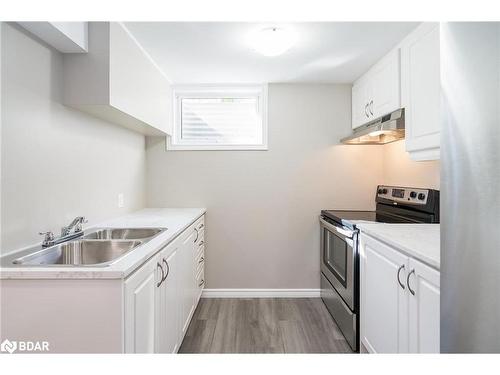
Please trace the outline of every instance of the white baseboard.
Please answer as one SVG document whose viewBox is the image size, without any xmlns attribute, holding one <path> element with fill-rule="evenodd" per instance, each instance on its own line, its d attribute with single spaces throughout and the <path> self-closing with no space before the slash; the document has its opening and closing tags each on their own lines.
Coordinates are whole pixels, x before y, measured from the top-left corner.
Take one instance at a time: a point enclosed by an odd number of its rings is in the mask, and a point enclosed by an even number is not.
<svg viewBox="0 0 500 375">
<path fill-rule="evenodd" d="M 320 289 L 204 289 L 202 293 L 202 298 L 309 298 L 320 297 Z"/>
</svg>

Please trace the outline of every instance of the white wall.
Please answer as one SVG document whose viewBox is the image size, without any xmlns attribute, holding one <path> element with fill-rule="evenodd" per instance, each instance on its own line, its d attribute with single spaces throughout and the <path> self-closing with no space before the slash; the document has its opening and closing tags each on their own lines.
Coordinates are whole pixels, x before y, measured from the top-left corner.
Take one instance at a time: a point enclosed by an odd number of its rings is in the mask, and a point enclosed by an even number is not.
<svg viewBox="0 0 500 375">
<path fill-rule="evenodd" d="M 383 175 L 382 179 L 384 185 L 430 188 L 439 190 L 440 186 L 440 161 L 426 161 L 416 162 L 411 159 L 405 149 L 405 142 L 401 140 L 383 146 Z"/>
<path fill-rule="evenodd" d="M 39 231 L 52 230 L 56 233 L 74 217 L 80 214 L 88 217 L 90 224 L 143 207 L 145 187 L 145 142 L 143 136 L 99 120 L 62 105 L 62 55 L 31 36 L 15 25 L 4 23 L 2 31 L 2 123 L 1 194 L 2 208 L 1 249 L 3 253 L 40 241 Z M 125 208 L 117 208 L 117 195 L 121 191 L 125 197 Z"/>
<path fill-rule="evenodd" d="M 348 209 L 373 209 L 375 189 L 382 175 L 382 148 L 375 146 L 354 146 L 334 145 L 340 138 L 351 132 L 350 110 L 351 88 L 347 85 L 317 85 L 271 84 L 269 88 L 269 151 L 165 151 L 165 140 L 149 139 L 147 149 L 147 192 L 149 206 L 205 206 L 208 210 L 206 228 L 207 251 L 206 256 L 206 279 L 208 288 L 319 288 L 319 233 L 318 216 L 321 209 L 329 208 Z"/>
</svg>

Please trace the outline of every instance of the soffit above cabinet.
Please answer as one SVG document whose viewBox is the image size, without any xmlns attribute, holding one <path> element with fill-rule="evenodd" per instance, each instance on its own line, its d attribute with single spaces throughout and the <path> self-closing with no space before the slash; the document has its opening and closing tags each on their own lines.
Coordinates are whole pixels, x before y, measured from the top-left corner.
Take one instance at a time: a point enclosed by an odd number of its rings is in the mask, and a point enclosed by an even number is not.
<svg viewBox="0 0 500 375">
<path fill-rule="evenodd" d="M 88 50 L 88 22 L 18 22 L 22 27 L 59 51 L 63 53 L 86 53 Z"/>
<path fill-rule="evenodd" d="M 89 49 L 87 54 L 64 54 L 64 104 L 110 122 L 115 123 L 143 134 L 152 136 L 159 135 L 171 134 L 171 86 L 169 81 L 122 23 L 112 22 L 89 22 L 88 28 L 89 36 Z"/>
</svg>

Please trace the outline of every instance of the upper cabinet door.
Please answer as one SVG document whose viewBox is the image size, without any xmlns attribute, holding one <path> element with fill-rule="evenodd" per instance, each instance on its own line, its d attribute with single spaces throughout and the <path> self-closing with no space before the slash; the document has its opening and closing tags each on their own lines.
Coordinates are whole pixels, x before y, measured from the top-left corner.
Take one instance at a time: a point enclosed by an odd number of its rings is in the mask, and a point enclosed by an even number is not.
<svg viewBox="0 0 500 375">
<path fill-rule="evenodd" d="M 407 281 L 410 294 L 409 305 L 409 340 L 410 352 L 415 353 L 440 353 L 440 273 L 436 270 L 431 268 L 416 260 L 410 259 L 409 266 L 410 273 Z"/>
<path fill-rule="evenodd" d="M 353 84 L 352 93 L 352 128 L 356 128 L 390 112 L 400 108 L 400 61 L 399 50 L 394 50 L 388 54 Z"/>
<path fill-rule="evenodd" d="M 402 42 L 401 49 L 401 73 L 402 103 L 405 109 L 406 143 L 406 150 L 410 153 L 410 157 L 415 160 L 434 160 L 439 159 L 440 138 L 440 36 L 438 23 L 423 23 Z"/>
<path fill-rule="evenodd" d="M 396 49 L 383 58 L 372 70 L 371 74 L 372 88 L 372 94 L 368 104 L 368 107 L 370 114 L 373 118 L 377 118 L 400 108 L 401 104 L 400 99 L 400 58 L 399 49 Z"/>
<path fill-rule="evenodd" d="M 368 116 L 366 110 L 365 92 L 366 90 L 365 86 L 363 82 L 356 82 L 352 88 L 352 127 L 353 129 L 361 125 L 367 121 Z"/>
</svg>

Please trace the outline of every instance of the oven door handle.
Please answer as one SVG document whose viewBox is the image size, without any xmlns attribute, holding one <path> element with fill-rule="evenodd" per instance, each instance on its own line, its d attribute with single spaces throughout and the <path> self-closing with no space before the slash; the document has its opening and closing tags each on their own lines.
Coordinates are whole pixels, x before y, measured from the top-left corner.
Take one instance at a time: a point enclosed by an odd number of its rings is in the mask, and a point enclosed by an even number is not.
<svg viewBox="0 0 500 375">
<path fill-rule="evenodd" d="M 353 231 L 343 229 L 332 224 L 328 222 L 321 218 L 320 219 L 321 224 L 332 232 L 336 232 L 341 238 L 347 241 L 348 240 L 352 240 L 354 233 Z"/>
</svg>

